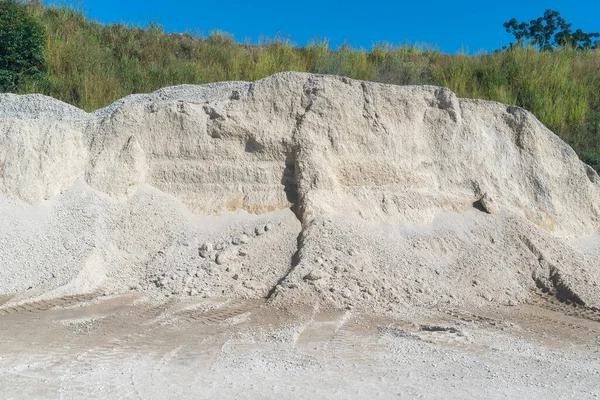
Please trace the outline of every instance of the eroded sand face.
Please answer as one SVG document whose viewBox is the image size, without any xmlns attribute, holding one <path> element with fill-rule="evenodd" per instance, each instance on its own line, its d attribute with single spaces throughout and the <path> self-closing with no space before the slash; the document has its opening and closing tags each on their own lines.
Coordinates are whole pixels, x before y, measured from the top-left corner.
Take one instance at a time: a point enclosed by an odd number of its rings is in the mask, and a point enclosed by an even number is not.
<svg viewBox="0 0 600 400">
<path fill-rule="evenodd" d="M 416 398 L 592 398 L 599 395 L 600 313 L 587 312 L 553 302 L 535 293 L 531 304 L 493 309 L 408 309 L 394 317 L 381 317 L 358 311 L 273 307 L 260 300 L 200 299 L 163 303 L 148 300 L 133 292 L 128 295 L 93 299 L 73 298 L 28 305 L 21 309 L 0 308 L 0 378 L 3 398 L 139 398 L 143 399 L 186 398 L 250 399 L 267 398 L 313 399 Z"/>
<path fill-rule="evenodd" d="M 561 298 L 590 307 L 600 305 L 599 249 L 600 181 L 597 174 L 577 158 L 573 150 L 524 110 L 492 102 L 459 99 L 445 88 L 383 85 L 328 76 L 284 72 L 254 83 L 238 82 L 167 88 L 151 94 L 130 96 L 91 114 L 43 96 L 0 96 L 0 293 L 14 295 L 13 302 L 101 291 L 116 293 L 135 288 L 151 296 L 178 296 L 268 298 L 280 306 L 299 303 L 340 308 L 362 307 L 381 313 L 411 305 L 450 306 L 523 303 L 535 287 L 547 288 Z"/>
<path fill-rule="evenodd" d="M 600 287 L 600 177 L 578 159 L 573 150 L 524 110 L 492 102 L 459 99 L 447 89 L 435 87 L 399 87 L 310 74 L 281 73 L 254 83 L 240 82 L 168 88 L 146 95 L 130 96 L 91 114 L 43 96 L 0 95 L 0 383 L 6 397 L 61 398 L 245 398 L 500 397 L 590 397 L 597 394 Z"/>
</svg>

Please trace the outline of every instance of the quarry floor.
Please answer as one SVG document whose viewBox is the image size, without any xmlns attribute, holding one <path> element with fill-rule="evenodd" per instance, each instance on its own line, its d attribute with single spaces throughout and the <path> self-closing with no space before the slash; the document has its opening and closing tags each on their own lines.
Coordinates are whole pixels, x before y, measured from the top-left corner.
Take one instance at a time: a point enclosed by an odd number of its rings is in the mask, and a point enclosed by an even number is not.
<svg viewBox="0 0 600 400">
<path fill-rule="evenodd" d="M 14 307 L 0 306 L 0 385 L 2 398 L 119 399 L 167 399 L 172 398 L 259 399 L 482 398 L 592 398 L 600 396 L 600 316 L 597 312 L 577 310 L 540 293 L 534 294 L 531 303 L 512 307 L 493 307 L 475 310 L 441 309 L 403 309 L 393 316 L 375 316 L 360 310 L 329 311 L 302 307 L 276 308 L 260 300 L 202 299 L 153 301 L 138 292 L 116 296 L 75 296 Z"/>
</svg>

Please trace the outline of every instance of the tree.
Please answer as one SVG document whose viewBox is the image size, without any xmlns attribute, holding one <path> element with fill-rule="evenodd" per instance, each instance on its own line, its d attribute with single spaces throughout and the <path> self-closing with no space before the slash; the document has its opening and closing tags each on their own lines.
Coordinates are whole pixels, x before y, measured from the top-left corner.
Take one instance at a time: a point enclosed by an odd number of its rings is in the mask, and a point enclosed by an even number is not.
<svg viewBox="0 0 600 400">
<path fill-rule="evenodd" d="M 588 33 L 584 33 L 580 28 L 573 32 L 571 28 L 572 24 L 566 22 L 557 11 L 550 10 L 546 10 L 543 16 L 527 23 L 523 22 L 519 22 L 514 18 L 504 23 L 503 25 L 507 33 L 512 33 L 518 43 L 511 43 L 509 47 L 520 46 L 527 44 L 537 46 L 540 51 L 550 51 L 558 47 L 569 47 L 579 50 L 586 50 L 598 48 L 598 42 L 593 38 L 600 38 L 600 33 L 596 32 Z"/>
<path fill-rule="evenodd" d="M 18 90 L 19 86 L 29 81 L 39 81 L 44 78 L 45 72 L 43 52 L 45 45 L 45 35 L 42 26 L 32 15 L 27 12 L 25 5 L 14 0 L 0 0 L 0 92 L 12 92 Z"/>
</svg>

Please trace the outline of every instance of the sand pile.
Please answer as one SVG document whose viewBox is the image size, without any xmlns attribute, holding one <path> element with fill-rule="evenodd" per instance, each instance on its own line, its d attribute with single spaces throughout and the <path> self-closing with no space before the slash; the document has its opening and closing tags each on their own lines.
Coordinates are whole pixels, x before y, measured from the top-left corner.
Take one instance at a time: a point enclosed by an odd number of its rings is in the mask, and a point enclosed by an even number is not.
<svg viewBox="0 0 600 400">
<path fill-rule="evenodd" d="M 573 150 L 524 110 L 492 102 L 459 99 L 448 89 L 424 86 L 392 86 L 310 74 L 281 73 L 254 83 L 240 82 L 166 88 L 151 94 L 130 96 L 90 114 L 44 96 L 0 96 L 0 293 L 18 293 L 16 299 L 100 290 L 109 291 L 144 290 L 161 295 L 231 296 L 249 298 L 269 296 L 275 303 L 314 302 L 337 307 L 359 306 L 385 310 L 404 304 L 448 304 L 517 303 L 527 298 L 535 285 L 556 291 L 558 295 L 589 305 L 600 305 L 600 177 L 578 159 Z"/>
</svg>

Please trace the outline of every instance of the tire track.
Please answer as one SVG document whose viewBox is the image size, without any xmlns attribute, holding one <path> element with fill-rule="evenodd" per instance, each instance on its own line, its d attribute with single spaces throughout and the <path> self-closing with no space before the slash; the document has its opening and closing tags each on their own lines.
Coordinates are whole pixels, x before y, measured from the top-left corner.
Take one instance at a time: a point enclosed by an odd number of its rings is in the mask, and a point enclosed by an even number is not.
<svg viewBox="0 0 600 400">
<path fill-rule="evenodd" d="M 6 306 L 7 302 L 5 300 L 4 304 L 0 305 L 0 316 L 7 315 L 25 313 L 37 313 L 60 307 L 69 307 L 74 305 L 91 301 L 101 296 L 103 292 L 99 290 L 91 293 L 64 296 L 55 298 L 29 302 L 25 302 L 13 305 Z"/>
<path fill-rule="evenodd" d="M 211 325 L 215 326 L 235 323 L 235 320 L 247 314 L 249 315 L 253 312 L 265 306 L 264 300 L 247 300 L 232 300 L 228 301 L 214 309 L 208 310 L 199 310 L 195 309 L 187 310 L 183 310 L 175 314 L 177 319 L 188 323 L 193 323 L 198 322 L 204 325 Z"/>
<path fill-rule="evenodd" d="M 532 293 L 532 297 L 529 304 L 533 305 L 553 311 L 558 312 L 571 317 L 585 319 L 596 322 L 600 322 L 600 309 L 597 307 L 590 307 L 578 304 L 567 299 L 560 299 L 551 291 L 541 289 L 537 289 Z"/>
<path fill-rule="evenodd" d="M 325 311 L 316 313 L 312 317 L 304 326 L 298 335 L 294 343 L 294 348 L 304 353 L 313 354 L 322 354 L 329 350 L 329 348 L 338 332 L 345 324 L 351 314 L 347 311 Z"/>
</svg>

